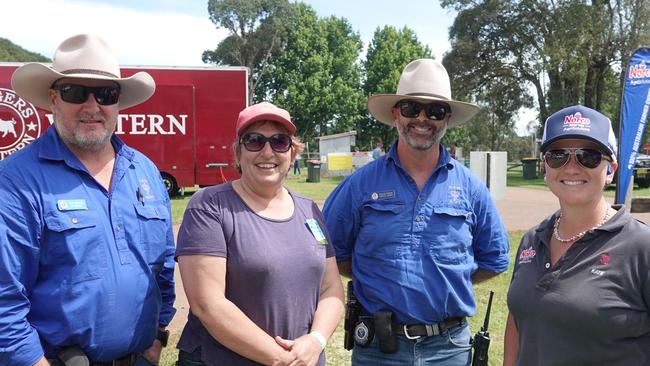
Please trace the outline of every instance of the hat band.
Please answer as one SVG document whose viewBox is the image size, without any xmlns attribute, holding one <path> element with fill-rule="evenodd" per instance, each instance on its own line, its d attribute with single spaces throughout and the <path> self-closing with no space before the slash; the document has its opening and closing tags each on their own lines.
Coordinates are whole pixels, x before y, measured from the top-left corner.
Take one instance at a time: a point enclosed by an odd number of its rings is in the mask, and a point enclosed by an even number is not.
<svg viewBox="0 0 650 366">
<path fill-rule="evenodd" d="M 114 74 L 107 72 L 99 70 L 87 69 L 73 69 L 69 70 L 66 70 L 59 73 L 67 75 L 72 74 L 91 74 L 105 76 L 113 78 L 120 78 L 120 77 Z"/>
<path fill-rule="evenodd" d="M 450 100 L 447 97 L 436 94 L 428 93 L 419 92 L 415 93 L 406 93 L 405 95 L 411 96 L 432 97 L 446 100 Z"/>
</svg>

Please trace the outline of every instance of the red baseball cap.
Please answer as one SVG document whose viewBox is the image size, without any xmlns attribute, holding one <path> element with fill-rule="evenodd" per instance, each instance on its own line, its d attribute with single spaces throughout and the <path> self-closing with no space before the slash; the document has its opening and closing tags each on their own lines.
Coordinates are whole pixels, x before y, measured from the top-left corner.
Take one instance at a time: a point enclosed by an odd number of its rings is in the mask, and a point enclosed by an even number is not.
<svg viewBox="0 0 650 366">
<path fill-rule="evenodd" d="M 242 133 L 249 126 L 255 122 L 262 121 L 272 121 L 277 122 L 287 129 L 291 136 L 296 134 L 296 127 L 292 122 L 289 112 L 284 109 L 280 108 L 269 102 L 262 102 L 250 106 L 241 111 L 237 121 L 236 128 L 237 136 L 240 137 Z"/>
</svg>

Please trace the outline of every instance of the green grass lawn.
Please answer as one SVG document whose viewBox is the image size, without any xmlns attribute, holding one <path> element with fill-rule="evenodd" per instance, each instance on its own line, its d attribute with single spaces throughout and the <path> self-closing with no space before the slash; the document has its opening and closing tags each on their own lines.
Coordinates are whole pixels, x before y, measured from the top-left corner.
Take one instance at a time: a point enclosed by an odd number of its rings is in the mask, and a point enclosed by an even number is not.
<svg viewBox="0 0 650 366">
<path fill-rule="evenodd" d="M 523 232 L 509 232 L 511 264 L 508 272 L 474 287 L 477 301 L 477 315 L 469 320 L 473 334 L 479 330 L 483 322 L 490 290 L 495 292 L 493 301 L 489 331 L 491 336 L 490 357 L 489 365 L 501 365 L 503 356 L 503 337 L 507 313 L 506 297 L 512 271 L 516 251 Z M 321 177 L 320 183 L 306 183 L 307 170 L 303 169 L 302 175 L 289 174 L 285 182 L 286 186 L 293 191 L 311 198 L 322 206 L 323 201 L 342 179 L 340 178 Z M 338 328 L 331 338 L 326 349 L 328 365 L 350 365 L 350 357 L 351 353 L 343 348 L 343 322 L 341 321 Z M 541 176 L 534 179 L 524 179 L 521 167 L 507 171 L 507 185 L 510 186 L 540 189 L 547 189 Z M 186 190 L 184 196 L 172 199 L 173 220 L 175 224 L 180 223 L 185 206 L 196 189 Z M 174 347 L 180 335 L 176 334 L 171 337 L 170 346 L 164 350 L 160 365 L 171 366 L 175 363 L 177 352 Z M 634 197 L 643 196 L 650 196 L 650 189 L 641 189 L 635 188 L 633 193 Z M 607 189 L 606 195 L 614 194 L 614 189 Z M 347 278 L 342 277 L 343 284 L 347 283 Z"/>
</svg>

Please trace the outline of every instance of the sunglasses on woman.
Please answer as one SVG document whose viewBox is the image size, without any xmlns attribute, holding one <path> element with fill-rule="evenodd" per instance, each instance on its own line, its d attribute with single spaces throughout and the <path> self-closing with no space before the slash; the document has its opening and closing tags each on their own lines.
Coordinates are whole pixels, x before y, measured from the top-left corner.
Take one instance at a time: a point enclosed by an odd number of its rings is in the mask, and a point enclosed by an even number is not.
<svg viewBox="0 0 650 366">
<path fill-rule="evenodd" d="M 249 152 L 257 152 L 262 150 L 267 142 L 269 143 L 273 151 L 280 153 L 285 153 L 290 149 L 293 143 L 290 135 L 280 133 L 267 137 L 259 133 L 252 133 L 247 133 L 241 137 L 239 143 L 245 147 Z"/>
<path fill-rule="evenodd" d="M 59 92 L 62 100 L 69 103 L 78 104 L 86 103 L 91 92 L 94 97 L 98 105 L 112 105 L 118 103 L 120 92 L 119 86 L 99 86 L 95 87 L 73 84 L 59 84 L 52 87 Z"/>
<path fill-rule="evenodd" d="M 599 166 L 602 160 L 605 160 L 611 162 L 612 160 L 609 156 L 605 155 L 599 150 L 586 148 L 564 148 L 560 149 L 553 149 L 548 151 L 543 154 L 543 158 L 546 164 L 551 168 L 558 169 L 567 164 L 570 159 L 571 155 L 575 155 L 576 161 L 585 168 L 593 169 Z"/>
<path fill-rule="evenodd" d="M 449 106 L 445 104 L 439 103 L 434 103 L 424 104 L 414 101 L 399 101 L 394 107 L 399 108 L 400 112 L 403 117 L 412 118 L 417 118 L 420 114 L 422 110 L 425 110 L 425 114 L 428 119 L 435 120 L 443 120 L 447 114 L 451 111 Z"/>
</svg>

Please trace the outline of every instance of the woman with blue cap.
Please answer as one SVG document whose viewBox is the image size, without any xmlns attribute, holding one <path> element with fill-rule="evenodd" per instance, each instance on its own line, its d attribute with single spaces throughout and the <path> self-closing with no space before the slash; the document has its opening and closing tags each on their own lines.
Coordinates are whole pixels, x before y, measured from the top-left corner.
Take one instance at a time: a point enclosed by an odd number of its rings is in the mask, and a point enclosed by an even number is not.
<svg viewBox="0 0 650 366">
<path fill-rule="evenodd" d="M 611 182 L 618 165 L 616 159 L 616 142 L 610 120 L 600 112 L 578 105 L 565 108 L 551 115 L 546 121 L 541 149 L 547 185 L 559 201 L 560 210 L 527 232 L 520 243 L 508 295 L 509 312 L 505 335 L 504 366 L 567 365 L 650 365 L 650 233 L 650 228 L 637 221 L 622 206 L 610 206 L 603 195 L 604 187 Z"/>
</svg>

